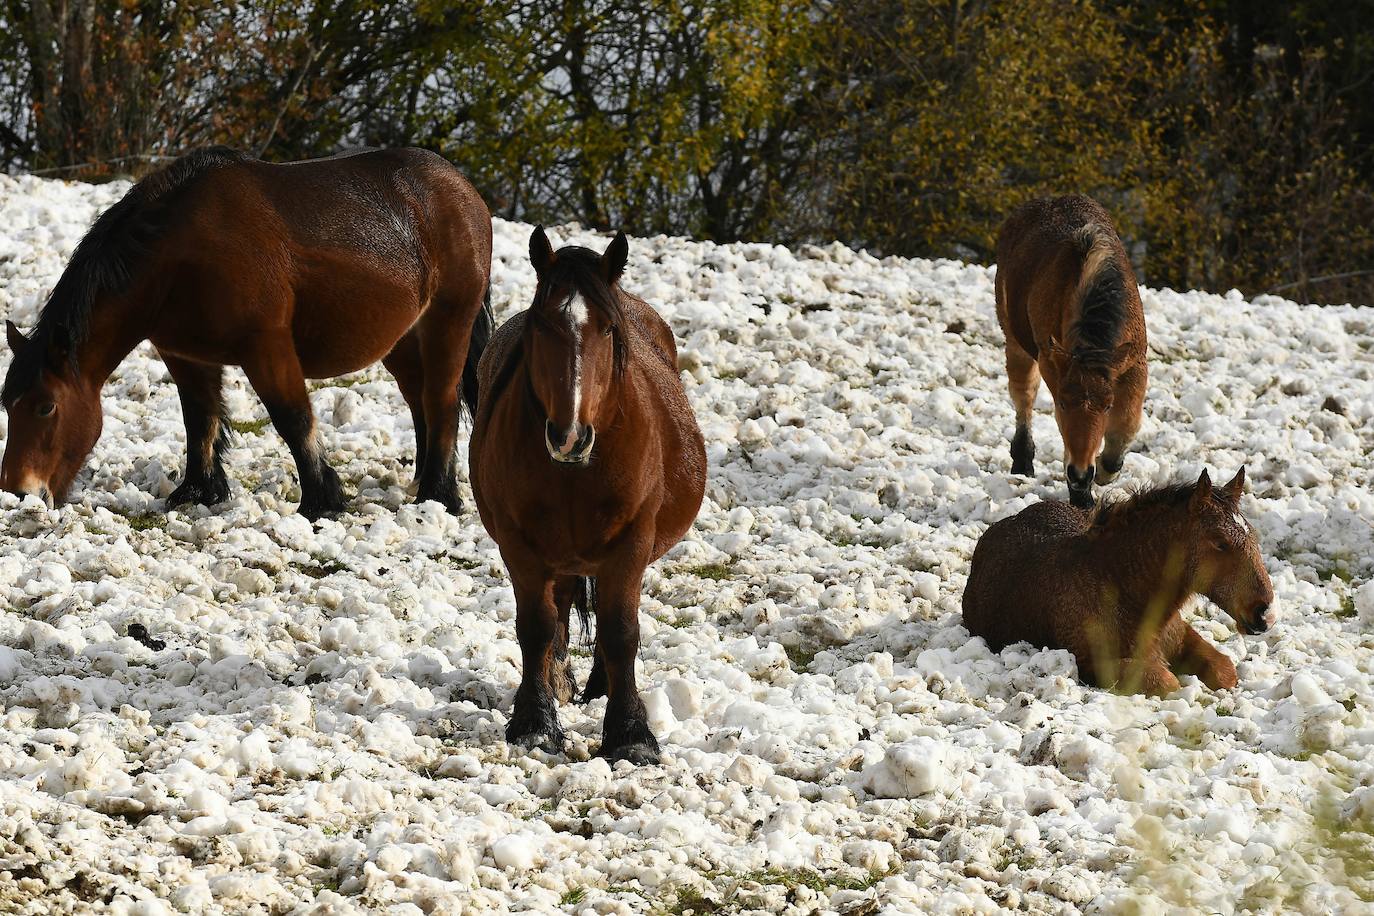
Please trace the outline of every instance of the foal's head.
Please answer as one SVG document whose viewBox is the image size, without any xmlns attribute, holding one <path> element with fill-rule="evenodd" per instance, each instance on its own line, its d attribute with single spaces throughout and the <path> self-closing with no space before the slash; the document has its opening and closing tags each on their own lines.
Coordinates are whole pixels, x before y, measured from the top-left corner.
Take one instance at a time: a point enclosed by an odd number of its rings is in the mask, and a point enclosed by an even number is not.
<svg viewBox="0 0 1374 916">
<path fill-rule="evenodd" d="M 622 370 L 627 352 L 622 327 L 624 317 L 615 287 L 625 267 L 629 248 L 625 234 L 619 233 L 601 256 L 583 247 L 568 246 L 554 252 L 542 226 L 532 233 L 529 253 L 539 281 L 525 330 L 526 354 L 534 393 L 545 414 L 545 443 L 551 459 L 559 463 L 584 465 L 590 462 L 598 425 L 606 425 L 615 406 L 611 394 L 613 383 Z"/>
<path fill-rule="evenodd" d="M 1245 485 L 1245 471 L 1243 466 L 1231 481 L 1221 488 L 1214 488 L 1207 472 L 1203 471 L 1189 499 L 1190 529 L 1193 553 L 1196 560 L 1196 589 L 1230 614 L 1242 632 L 1253 634 L 1262 633 L 1274 623 L 1274 613 L 1270 608 L 1274 598 L 1271 582 L 1260 554 L 1257 535 L 1240 510 L 1240 501 Z"/>
<path fill-rule="evenodd" d="M 1051 340 L 1046 359 L 1042 363 L 1042 372 L 1054 395 L 1055 414 L 1064 444 L 1066 473 L 1075 505 L 1091 505 L 1090 491 L 1095 475 L 1095 462 L 1106 430 L 1108 415 L 1113 406 L 1119 360 L 1114 353 L 1103 354 L 1070 352 Z"/>
<path fill-rule="evenodd" d="M 6 332 L 13 356 L 0 396 L 8 415 L 8 434 L 0 469 L 0 488 L 13 493 L 38 496 L 50 505 L 63 497 L 100 435 L 103 421 L 98 387 L 94 388 L 75 370 L 66 333 L 61 327 L 46 328 L 27 339 L 13 323 L 6 321 Z"/>
</svg>

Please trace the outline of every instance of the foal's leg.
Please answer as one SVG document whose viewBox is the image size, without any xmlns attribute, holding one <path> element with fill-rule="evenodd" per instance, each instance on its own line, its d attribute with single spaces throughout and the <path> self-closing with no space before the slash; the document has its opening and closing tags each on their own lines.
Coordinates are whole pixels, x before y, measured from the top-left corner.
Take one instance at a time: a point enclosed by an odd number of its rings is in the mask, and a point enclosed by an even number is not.
<svg viewBox="0 0 1374 916">
<path fill-rule="evenodd" d="M 275 428 L 286 442 L 294 458 L 300 479 L 302 497 L 298 512 L 312 520 L 327 514 L 343 511 L 347 505 L 337 473 L 324 461 L 316 422 L 308 397 L 304 377 L 294 343 L 287 332 L 258 338 L 251 357 L 242 364 L 250 383 L 265 405 Z"/>
<path fill-rule="evenodd" d="M 417 489 L 423 470 L 427 438 L 423 402 L 423 371 L 418 341 L 412 332 L 401 337 L 388 355 L 383 358 L 383 364 L 396 380 L 401 393 L 411 412 L 416 437 L 416 451 L 414 469 L 414 484 Z"/>
<path fill-rule="evenodd" d="M 506 730 L 508 742 L 542 749 L 550 753 L 563 752 L 564 734 L 558 719 L 554 679 L 560 633 L 558 609 L 555 605 L 553 578 L 546 574 L 518 568 L 507 559 L 507 565 L 511 572 L 517 607 L 516 629 L 522 657 L 522 679 L 515 697 L 513 713 Z"/>
<path fill-rule="evenodd" d="M 222 394 L 222 366 L 199 363 L 159 352 L 178 389 L 186 428 L 187 458 L 183 479 L 165 501 L 168 508 L 187 503 L 213 505 L 227 499 L 229 492 L 227 476 L 223 468 L 221 452 L 226 432 Z"/>
<path fill-rule="evenodd" d="M 1211 689 L 1229 689 L 1237 686 L 1238 678 L 1234 663 L 1223 653 L 1201 636 L 1191 625 L 1183 624 L 1181 644 L 1171 661 L 1172 670 L 1179 675 L 1196 675 Z"/>
<path fill-rule="evenodd" d="M 458 514 L 462 507 L 456 479 L 456 449 L 459 414 L 460 385 L 474 321 L 482 306 L 483 289 L 478 289 L 471 303 L 454 306 L 436 302 L 425 314 L 418 329 L 423 369 L 422 399 L 426 430 L 426 452 L 416 497 L 420 501 L 432 499 L 441 502 L 452 514 Z"/>
<path fill-rule="evenodd" d="M 1117 475 L 1123 466 L 1125 453 L 1141 425 L 1143 401 L 1148 384 L 1147 368 L 1143 363 L 1121 375 L 1116 384 L 1112 409 L 1108 415 L 1104 449 L 1098 461 L 1096 478 L 1099 483 L 1110 483 Z"/>
<path fill-rule="evenodd" d="M 606 564 L 613 569 L 598 576 L 597 649 L 604 667 L 608 696 L 603 728 L 603 740 L 599 755 L 613 762 L 624 759 L 638 765 L 659 763 L 661 750 L 647 722 L 647 711 L 636 685 L 636 667 L 639 639 L 638 615 L 643 571 L 647 564 L 640 559 L 623 564 Z"/>
<path fill-rule="evenodd" d="M 1040 387 L 1041 378 L 1037 361 L 1015 342 L 1009 338 L 1006 342 L 1006 358 L 1009 392 L 1016 411 L 1016 430 L 1011 444 L 1012 474 L 1034 476 L 1034 461 L 1035 449 L 1031 428 L 1034 403 Z"/>
</svg>

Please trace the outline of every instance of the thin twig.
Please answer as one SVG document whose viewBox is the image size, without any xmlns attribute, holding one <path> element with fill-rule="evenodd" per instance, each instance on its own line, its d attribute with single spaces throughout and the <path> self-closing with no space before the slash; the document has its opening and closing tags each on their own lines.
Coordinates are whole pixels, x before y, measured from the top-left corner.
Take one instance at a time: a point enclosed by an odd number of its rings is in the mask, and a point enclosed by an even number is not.
<svg viewBox="0 0 1374 916">
<path fill-rule="evenodd" d="M 1285 284 L 1268 289 L 1266 294 L 1272 294 L 1283 290 L 1290 289 L 1311 283 L 1369 275 L 1374 273 L 1374 268 L 1335 274 L 1320 276 Z"/>
<path fill-rule="evenodd" d="M 143 161 L 154 162 L 170 160 L 176 157 L 159 154 L 138 154 L 109 159 L 48 168 L 27 170 L 28 174 L 41 175 L 85 169 L 99 166 L 132 161 Z"/>
<path fill-rule="evenodd" d="M 287 109 L 296 95 L 306 75 L 317 55 L 316 49 L 310 48 L 308 55 L 296 78 L 295 82 L 285 98 L 280 108 L 265 140 L 257 153 L 257 158 L 262 159 L 274 138 Z"/>
</svg>

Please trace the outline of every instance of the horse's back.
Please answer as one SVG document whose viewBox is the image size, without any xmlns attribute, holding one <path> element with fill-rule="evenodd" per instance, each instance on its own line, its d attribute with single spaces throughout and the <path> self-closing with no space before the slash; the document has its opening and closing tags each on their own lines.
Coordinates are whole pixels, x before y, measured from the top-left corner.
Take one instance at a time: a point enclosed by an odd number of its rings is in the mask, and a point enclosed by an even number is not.
<svg viewBox="0 0 1374 916">
<path fill-rule="evenodd" d="M 1083 266 L 1082 230 L 1095 225 L 1108 234 L 1115 258 L 1125 272 L 1131 268 L 1109 213 L 1093 198 L 1077 195 L 1033 199 L 1016 208 L 1002 225 L 997 241 L 997 309 L 1004 331 L 1034 357 L 1050 336 L 1064 337 L 1075 316 L 1070 314 Z"/>
<path fill-rule="evenodd" d="M 1038 645 L 1049 645 L 1054 641 L 1053 624 L 1056 584 L 1065 574 L 1072 543 L 1086 531 L 1090 523 L 1087 513 L 1065 502 L 1047 500 L 1033 505 L 988 527 L 975 548 L 962 601 L 964 624 L 972 635 L 983 637 L 994 650 L 1022 640 Z"/>
</svg>

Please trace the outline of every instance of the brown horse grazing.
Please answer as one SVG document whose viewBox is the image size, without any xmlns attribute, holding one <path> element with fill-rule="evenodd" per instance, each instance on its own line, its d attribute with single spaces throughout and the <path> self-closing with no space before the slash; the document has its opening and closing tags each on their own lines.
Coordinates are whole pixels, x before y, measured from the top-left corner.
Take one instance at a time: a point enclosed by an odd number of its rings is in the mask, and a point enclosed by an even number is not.
<svg viewBox="0 0 1374 916">
<path fill-rule="evenodd" d="M 1142 405 L 1147 386 L 1146 328 L 1135 275 L 1108 213 L 1092 198 L 1076 195 L 1028 202 L 1010 216 L 999 233 L 995 287 L 997 312 L 1005 337 L 1010 394 L 1016 410 L 1016 431 L 1011 445 L 1012 473 L 1032 476 L 1035 450 L 1031 430 L 1033 407 L 1042 376 L 1050 389 L 1065 451 L 1065 464 L 1071 503 L 1084 509 L 1093 505 L 1092 481 L 1110 482 L 1122 468 L 1125 452 L 1140 425 Z M 1100 464 L 1094 465 L 1105 435 Z"/>
<path fill-rule="evenodd" d="M 479 194 L 451 164 L 437 155 L 414 149 L 371 151 L 299 163 L 269 164 L 225 148 L 193 152 L 142 180 L 94 223 L 56 284 L 29 338 L 7 323 L 7 336 L 14 355 L 0 397 L 10 417 L 0 485 L 12 492 L 61 501 L 102 430 L 100 389 L 121 360 L 143 340 L 152 340 L 178 387 L 187 431 L 187 473 L 166 504 L 220 502 L 229 494 L 222 460 L 228 430 L 221 393 L 223 365 L 241 366 L 295 459 L 301 481 L 301 513 L 311 518 L 345 508 L 341 482 L 324 458 L 305 379 L 332 377 L 364 368 L 380 359 L 394 375 L 413 415 L 417 438 L 416 477 L 419 499 L 436 499 L 456 513 L 460 507 L 455 473 L 460 387 L 470 409 L 475 408 L 476 366 L 493 324 L 487 301 L 492 241 L 490 215 Z"/>
<path fill-rule="evenodd" d="M 670 328 L 648 304 L 618 288 L 629 250 L 625 236 L 619 233 L 602 256 L 582 247 L 565 247 L 555 253 L 541 227 L 531 237 L 530 254 L 538 279 L 533 305 L 498 328 L 480 365 L 480 398 L 469 449 L 470 477 L 479 513 L 509 569 L 515 593 L 523 672 L 507 731 L 508 741 L 560 752 L 564 739 L 556 705 L 571 698 L 575 687 L 567 654 L 570 608 L 576 603 L 586 625 L 589 612 L 597 617 L 595 658 L 583 700 L 608 695 L 600 756 L 640 763 L 658 762 L 659 750 L 636 685 L 639 601 L 643 571 L 681 538 L 694 521 L 703 497 L 706 469 L 704 442 L 678 376 L 676 348 Z"/>
<path fill-rule="evenodd" d="M 1196 484 L 1158 488 L 1087 512 L 1060 501 L 1041 502 L 990 526 L 977 544 L 963 598 L 964 624 L 972 635 L 982 637 L 995 652 L 1017 641 L 1072 651 L 1082 678 L 1090 684 L 1162 695 L 1179 687 L 1176 674 L 1197 674 L 1212 689 L 1235 687 L 1237 679 L 1233 663 L 1181 618 L 1180 608 L 1190 596 L 1201 593 L 1224 609 L 1245 633 L 1262 633 L 1273 624 L 1273 590 L 1258 549 L 1257 536 L 1238 509 L 1245 479 L 1243 467 L 1225 487 L 1215 491 L 1205 470 Z"/>
</svg>

